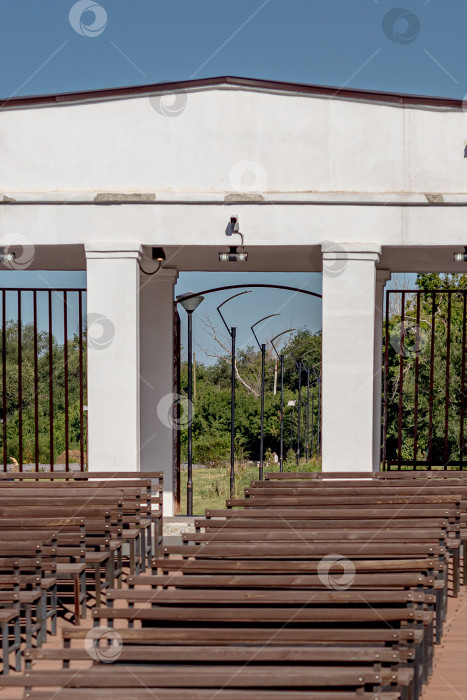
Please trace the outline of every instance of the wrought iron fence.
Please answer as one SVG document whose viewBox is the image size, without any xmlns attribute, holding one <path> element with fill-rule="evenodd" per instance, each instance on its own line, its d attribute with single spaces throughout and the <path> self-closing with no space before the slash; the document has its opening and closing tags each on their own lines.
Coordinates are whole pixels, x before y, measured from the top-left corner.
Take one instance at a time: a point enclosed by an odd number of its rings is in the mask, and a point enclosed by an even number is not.
<svg viewBox="0 0 467 700">
<path fill-rule="evenodd" d="M 466 289 L 443 290 L 422 290 L 388 291 L 386 295 L 386 313 L 384 351 L 383 445 L 382 458 L 384 468 L 421 467 L 431 469 L 438 467 L 464 469 L 467 465 L 467 455 L 465 442 L 466 392 L 465 380 L 466 366 Z"/>
<path fill-rule="evenodd" d="M 86 289 L 36 289 L 2 288 L 0 292 L 1 318 L 1 415 L 0 447 L 4 470 L 86 469 L 87 424 L 85 410 L 86 394 L 85 299 Z"/>
</svg>

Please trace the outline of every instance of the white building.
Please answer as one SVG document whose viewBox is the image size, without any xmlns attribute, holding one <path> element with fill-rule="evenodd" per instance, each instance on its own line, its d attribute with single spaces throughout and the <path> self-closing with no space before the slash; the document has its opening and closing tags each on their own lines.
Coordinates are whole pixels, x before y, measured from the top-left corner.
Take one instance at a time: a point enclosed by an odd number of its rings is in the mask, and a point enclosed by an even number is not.
<svg viewBox="0 0 467 700">
<path fill-rule="evenodd" d="M 26 243 L 35 247 L 30 269 L 87 270 L 88 318 L 104 319 L 100 335 L 111 334 L 111 342 L 94 343 L 88 350 L 89 462 L 91 469 L 164 470 L 166 477 L 166 513 L 170 512 L 174 451 L 173 430 L 158 415 L 158 407 L 173 390 L 173 287 L 180 270 L 238 270 L 218 261 L 218 253 L 230 242 L 224 234 L 231 215 L 239 215 L 249 256 L 241 271 L 323 271 L 323 468 L 327 470 L 372 470 L 379 467 L 382 293 L 391 272 L 462 271 L 452 258 L 467 242 L 467 121 L 461 101 L 230 78 L 42 97 L 11 99 L 0 106 L 0 244 L 12 250 Z M 141 274 L 139 263 L 152 270 L 151 246 L 163 246 L 168 260 L 153 278 Z"/>
</svg>

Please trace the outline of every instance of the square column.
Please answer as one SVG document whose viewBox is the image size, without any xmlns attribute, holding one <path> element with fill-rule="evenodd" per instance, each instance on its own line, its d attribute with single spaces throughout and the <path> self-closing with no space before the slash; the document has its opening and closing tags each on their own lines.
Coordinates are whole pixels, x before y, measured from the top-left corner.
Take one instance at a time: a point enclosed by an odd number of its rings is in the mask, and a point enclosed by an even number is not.
<svg viewBox="0 0 467 700">
<path fill-rule="evenodd" d="M 175 355 L 174 350 L 175 328 L 174 287 L 179 273 L 175 269 L 162 268 L 153 276 L 141 275 L 140 298 L 140 367 L 141 371 L 140 386 L 141 408 L 141 471 L 163 471 L 164 477 L 163 513 L 168 516 L 173 515 L 176 468 L 177 429 L 185 426 L 179 426 L 174 419 L 174 404 L 177 399 L 176 392 Z"/>
<path fill-rule="evenodd" d="M 391 271 L 384 269 L 377 269 L 376 274 L 375 307 L 375 338 L 374 342 L 375 354 L 374 389 L 374 448 L 373 467 L 374 471 L 379 471 L 381 463 L 382 415 L 382 373 L 383 357 L 382 353 L 383 345 L 383 320 L 384 298 L 384 290 L 386 283 L 391 277 Z"/>
<path fill-rule="evenodd" d="M 322 445 L 323 471 L 372 471 L 374 467 L 375 325 L 376 264 L 380 257 L 382 247 L 374 243 L 353 243 L 347 244 L 323 245 L 323 330 L 322 353 Z"/>
<path fill-rule="evenodd" d="M 88 447 L 89 469 L 96 471 L 136 471 L 140 469 L 140 369 L 139 302 L 140 280 L 139 262 L 141 255 L 141 247 L 134 243 L 91 243 L 85 245 L 87 265 L 87 379 L 88 407 Z"/>
</svg>

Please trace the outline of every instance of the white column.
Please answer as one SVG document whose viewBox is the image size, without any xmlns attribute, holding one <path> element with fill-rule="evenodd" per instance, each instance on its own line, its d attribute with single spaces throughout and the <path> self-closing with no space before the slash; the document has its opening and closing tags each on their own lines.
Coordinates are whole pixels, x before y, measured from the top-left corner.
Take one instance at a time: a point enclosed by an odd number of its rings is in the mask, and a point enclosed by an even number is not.
<svg viewBox="0 0 467 700">
<path fill-rule="evenodd" d="M 322 443 L 323 471 L 372 471 L 374 456 L 374 404 L 376 263 L 380 260 L 381 246 L 374 243 L 354 244 L 323 245 L 323 331 L 322 354 Z"/>
<path fill-rule="evenodd" d="M 374 450 L 373 463 L 373 471 L 379 471 L 381 460 L 381 444 L 382 426 L 381 422 L 382 414 L 382 369 L 383 359 L 382 355 L 383 341 L 383 322 L 384 290 L 386 282 L 390 279 L 391 275 L 390 271 L 385 269 L 378 269 L 376 273 L 375 308 L 375 334 L 374 347 L 375 351 L 374 390 L 374 425 L 373 446 Z"/>
<path fill-rule="evenodd" d="M 175 475 L 177 426 L 173 420 L 172 408 L 175 398 L 174 378 L 175 374 L 174 359 L 174 286 L 179 273 L 173 269 L 162 268 L 153 276 L 141 275 L 140 301 L 141 353 L 141 381 L 140 385 L 141 401 L 141 471 L 162 471 L 164 475 L 164 492 L 163 513 L 168 516 L 173 515 L 174 482 Z"/>
<path fill-rule="evenodd" d="M 141 247 L 134 243 L 90 243 L 85 245 L 87 264 L 87 286 L 88 384 L 88 453 L 90 471 L 137 471 L 140 467 L 140 394 L 139 299 L 140 272 L 138 263 L 141 256 Z"/>
</svg>

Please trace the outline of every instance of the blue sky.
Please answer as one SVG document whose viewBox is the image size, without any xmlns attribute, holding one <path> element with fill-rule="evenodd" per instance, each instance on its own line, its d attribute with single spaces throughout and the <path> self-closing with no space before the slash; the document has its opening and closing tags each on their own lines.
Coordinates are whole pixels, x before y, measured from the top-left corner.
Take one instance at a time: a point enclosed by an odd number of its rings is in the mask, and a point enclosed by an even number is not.
<svg viewBox="0 0 467 700">
<path fill-rule="evenodd" d="M 79 0 L 79 4 L 69 0 L 0 0 L 0 99 L 18 95 L 53 93 L 225 75 L 231 75 L 463 98 L 467 91 L 467 44 L 465 36 L 467 5 L 463 0 L 413 0 L 303 0 L 205 0 L 130 0 Z M 287 299 L 282 293 L 255 292 L 231 304 L 239 320 L 240 345 L 252 339 L 248 328 L 256 320 L 281 308 L 281 316 L 266 327 L 267 335 L 291 327 L 319 328 L 319 308 L 302 295 Z M 0 272 L 0 286 L 86 286 L 85 273 L 30 273 Z M 182 273 L 176 293 L 238 282 L 241 275 Z M 305 282 L 310 290 L 320 291 L 320 276 L 270 275 L 269 282 L 300 286 Z M 216 318 L 215 307 L 222 299 L 216 294 L 196 314 Z M 248 275 L 247 282 L 264 282 L 261 275 Z"/>
<path fill-rule="evenodd" d="M 89 11 L 81 16 L 82 25 L 71 26 L 69 18 L 73 0 L 0 0 L 1 13 L 0 36 L 0 96 L 61 92 L 229 74 L 261 78 L 462 97 L 467 92 L 465 28 L 467 24 L 467 4 L 462 0 L 399 0 L 237 0 L 233 4 L 222 0 L 130 0 L 101 0 L 98 18 Z M 91 27 L 92 36 L 86 36 L 86 27 Z"/>
</svg>

